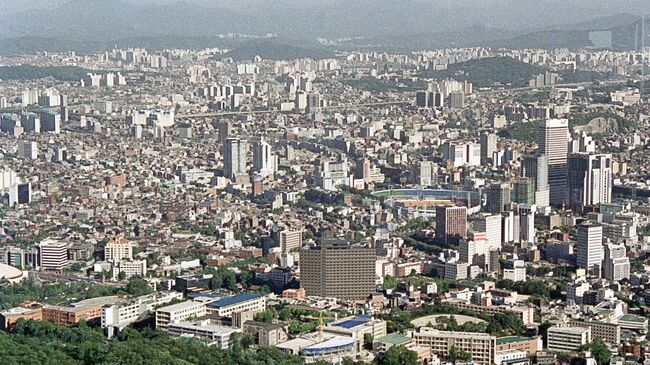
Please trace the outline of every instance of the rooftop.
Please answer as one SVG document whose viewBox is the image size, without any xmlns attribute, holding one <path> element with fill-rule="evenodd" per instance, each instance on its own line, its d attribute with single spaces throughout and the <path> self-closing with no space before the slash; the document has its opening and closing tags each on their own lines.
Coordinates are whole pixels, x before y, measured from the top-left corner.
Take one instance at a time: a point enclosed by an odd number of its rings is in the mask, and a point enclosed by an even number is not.
<svg viewBox="0 0 650 365">
<path fill-rule="evenodd" d="M 412 341 L 412 338 L 406 336 L 398 333 L 392 333 L 385 336 L 380 337 L 374 340 L 377 342 L 385 343 L 393 345 L 400 345 L 408 343 Z"/>
<path fill-rule="evenodd" d="M 208 304 L 206 304 L 210 307 L 215 308 L 220 308 L 251 300 L 260 298 L 260 295 L 256 293 L 243 293 L 235 296 L 227 297 L 222 298 Z"/>
</svg>

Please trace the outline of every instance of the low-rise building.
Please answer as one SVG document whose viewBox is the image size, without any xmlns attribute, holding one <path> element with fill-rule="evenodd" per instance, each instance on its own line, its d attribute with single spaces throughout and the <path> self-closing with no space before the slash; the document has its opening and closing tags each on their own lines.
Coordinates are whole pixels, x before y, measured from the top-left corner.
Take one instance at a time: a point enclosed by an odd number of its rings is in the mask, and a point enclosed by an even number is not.
<svg viewBox="0 0 650 365">
<path fill-rule="evenodd" d="M 257 344 L 260 346 L 274 346 L 289 340 L 289 329 L 287 324 L 282 322 L 272 323 L 254 321 L 248 320 L 243 325 L 243 329 L 245 332 L 253 334 L 257 339 Z"/>
<path fill-rule="evenodd" d="M 232 338 L 232 334 L 241 332 L 240 329 L 212 323 L 210 319 L 201 319 L 196 321 L 176 321 L 172 322 L 167 325 L 167 331 L 171 336 L 194 337 L 198 337 L 209 341 L 210 345 L 214 345 L 221 349 L 227 349 L 231 348 L 233 343 Z"/>
<path fill-rule="evenodd" d="M 172 322 L 185 320 L 189 318 L 198 318 L 206 315 L 207 311 L 205 303 L 199 302 L 186 301 L 181 303 L 174 304 L 157 309 L 155 314 L 156 322 L 156 328 L 159 329 L 166 330 L 168 325 Z"/>
<path fill-rule="evenodd" d="M 496 351 L 515 350 L 523 351 L 530 355 L 534 355 L 537 351 L 541 351 L 543 348 L 543 342 L 541 337 L 528 337 L 512 336 L 503 337 L 497 338 L 496 343 Z"/>
<path fill-rule="evenodd" d="M 221 317 L 232 317 L 232 314 L 238 312 L 251 312 L 255 313 L 264 311 L 266 308 L 266 298 L 256 293 L 245 293 L 232 296 L 220 298 L 207 304 L 207 309 L 208 313 L 217 315 Z"/>
<path fill-rule="evenodd" d="M 452 347 L 470 354 L 474 363 L 478 365 L 493 365 L 495 359 L 496 337 L 485 333 L 476 333 L 449 331 L 443 331 L 427 327 L 423 327 L 416 331 L 411 331 L 407 334 L 414 339 L 417 346 L 426 347 L 431 348 L 432 352 L 440 357 L 447 358 Z"/>
<path fill-rule="evenodd" d="M 607 323 L 599 321 L 580 321 L 576 320 L 574 321 L 570 321 L 568 324 L 573 327 L 589 327 L 591 331 L 592 340 L 601 339 L 604 343 L 612 345 L 618 345 L 621 340 L 621 326 L 611 323 Z"/>
<path fill-rule="evenodd" d="M 10 331 L 19 319 L 30 320 L 30 319 L 37 320 L 42 320 L 42 309 L 39 304 L 38 306 L 24 307 L 19 307 L 11 308 L 6 310 L 0 311 L 0 330 L 5 331 Z"/>
<path fill-rule="evenodd" d="M 108 296 L 89 299 L 67 305 L 51 305 L 47 304 L 42 307 L 42 319 L 52 321 L 61 326 L 71 326 L 76 324 L 83 320 L 87 321 L 101 317 L 103 305 L 112 305 L 124 301 L 126 298 L 119 296 Z"/>
<path fill-rule="evenodd" d="M 344 336 L 353 338 L 357 341 L 358 351 L 361 351 L 364 344 L 364 335 L 368 334 L 376 338 L 384 336 L 387 334 L 386 321 L 375 319 L 369 316 L 354 316 L 331 322 L 324 326 L 323 331 L 338 336 Z"/>
<path fill-rule="evenodd" d="M 101 317 L 101 326 L 106 329 L 108 337 L 112 337 L 128 325 L 136 321 L 148 312 L 152 311 L 157 307 L 175 300 L 183 300 L 183 293 L 175 292 L 161 292 L 134 298 L 126 302 L 105 306 L 102 308 Z"/>
<path fill-rule="evenodd" d="M 591 329 L 588 327 L 550 327 L 547 332 L 547 338 L 548 340 L 547 347 L 549 351 L 567 352 L 576 351 L 582 346 L 590 342 L 591 342 Z"/>
</svg>

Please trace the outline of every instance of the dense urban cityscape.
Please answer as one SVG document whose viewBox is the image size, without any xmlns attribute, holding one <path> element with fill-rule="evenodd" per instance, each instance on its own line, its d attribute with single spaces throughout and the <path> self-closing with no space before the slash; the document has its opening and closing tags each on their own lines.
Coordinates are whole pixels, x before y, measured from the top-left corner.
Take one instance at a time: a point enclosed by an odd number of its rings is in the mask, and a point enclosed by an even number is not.
<svg viewBox="0 0 650 365">
<path fill-rule="evenodd" d="M 312 48 L 282 42 L 274 33 L 226 32 L 212 36 L 215 46 L 153 44 L 84 46 L 81 42 L 57 48 L 30 38 L 13 38 L 0 53 L 0 364 L 353 364 L 600 365 L 650 364 L 650 103 L 650 48 L 645 45 L 650 23 L 636 13 L 624 32 L 595 27 L 584 32 L 588 45 L 544 46 L 539 38 L 522 47 L 485 44 L 379 48 L 376 38 L 321 36 Z"/>
</svg>

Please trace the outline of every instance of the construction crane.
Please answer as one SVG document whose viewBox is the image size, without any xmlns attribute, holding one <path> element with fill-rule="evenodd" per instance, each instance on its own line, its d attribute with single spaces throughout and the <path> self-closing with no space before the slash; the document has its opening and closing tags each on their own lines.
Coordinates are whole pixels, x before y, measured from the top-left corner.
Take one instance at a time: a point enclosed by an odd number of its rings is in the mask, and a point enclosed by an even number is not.
<svg viewBox="0 0 650 365">
<path fill-rule="evenodd" d="M 324 310 L 319 310 L 319 316 L 317 317 L 308 315 L 302 316 L 303 318 L 308 319 L 314 319 L 319 321 L 319 327 L 318 325 L 319 335 L 319 342 L 321 342 L 325 339 L 323 339 L 324 325 L 323 318 L 324 320 L 323 314 Z M 336 320 L 338 316 L 337 316 L 336 312 L 334 315 L 334 319 Z M 327 319 L 331 318 L 330 316 L 326 316 Z"/>
</svg>

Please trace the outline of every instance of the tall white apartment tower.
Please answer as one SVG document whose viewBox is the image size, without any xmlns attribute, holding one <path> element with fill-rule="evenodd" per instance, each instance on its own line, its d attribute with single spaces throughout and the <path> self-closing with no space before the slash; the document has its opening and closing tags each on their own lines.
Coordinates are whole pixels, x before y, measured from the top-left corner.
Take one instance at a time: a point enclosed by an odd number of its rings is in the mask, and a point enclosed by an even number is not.
<svg viewBox="0 0 650 365">
<path fill-rule="evenodd" d="M 599 273 L 603 258 L 603 229 L 601 225 L 589 222 L 581 223 L 577 228 L 577 244 L 576 248 L 577 266 L 579 268 Z"/>
<path fill-rule="evenodd" d="M 253 142 L 253 165 L 254 171 L 259 172 L 263 176 L 267 176 L 272 175 L 276 172 L 277 168 L 277 156 L 273 153 L 271 145 L 265 142 L 263 138 L 260 137 L 259 139 Z"/>
</svg>

